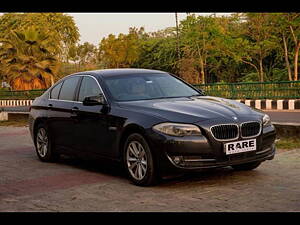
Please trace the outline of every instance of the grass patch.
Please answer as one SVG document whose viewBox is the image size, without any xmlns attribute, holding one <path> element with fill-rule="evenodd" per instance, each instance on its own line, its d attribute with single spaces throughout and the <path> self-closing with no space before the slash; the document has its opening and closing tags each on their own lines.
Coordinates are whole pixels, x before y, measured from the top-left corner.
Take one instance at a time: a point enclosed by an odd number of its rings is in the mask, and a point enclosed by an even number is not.
<svg viewBox="0 0 300 225">
<path fill-rule="evenodd" d="M 287 150 L 300 148 L 300 138 L 298 137 L 281 137 L 276 143 L 277 150 L 278 149 L 285 149 Z"/>
<path fill-rule="evenodd" d="M 28 116 L 26 115 L 22 115 L 12 114 L 10 115 L 9 116 L 9 120 L 7 121 L 0 121 L 0 126 L 12 126 L 17 127 L 24 126 L 28 126 Z"/>
</svg>

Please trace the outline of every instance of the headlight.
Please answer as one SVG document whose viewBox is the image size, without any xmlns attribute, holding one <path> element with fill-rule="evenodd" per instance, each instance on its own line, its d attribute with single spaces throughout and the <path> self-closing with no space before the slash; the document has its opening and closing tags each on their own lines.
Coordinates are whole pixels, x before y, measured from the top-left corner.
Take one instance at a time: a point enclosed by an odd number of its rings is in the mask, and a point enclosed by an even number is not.
<svg viewBox="0 0 300 225">
<path fill-rule="evenodd" d="M 263 118 L 263 126 L 267 126 L 271 124 L 271 122 L 270 118 L 266 113 Z"/>
<path fill-rule="evenodd" d="M 153 126 L 154 131 L 155 130 L 168 135 L 175 136 L 181 136 L 179 137 L 188 136 L 201 135 L 201 131 L 200 131 L 199 127 L 196 126 L 191 124 L 187 124 L 171 123 L 163 123 Z"/>
</svg>

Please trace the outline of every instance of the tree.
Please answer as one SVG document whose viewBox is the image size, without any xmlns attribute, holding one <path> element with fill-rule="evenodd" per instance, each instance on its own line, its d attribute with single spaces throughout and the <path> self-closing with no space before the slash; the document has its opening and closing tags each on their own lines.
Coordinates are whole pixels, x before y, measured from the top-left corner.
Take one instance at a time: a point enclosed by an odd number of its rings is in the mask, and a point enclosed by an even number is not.
<svg viewBox="0 0 300 225">
<path fill-rule="evenodd" d="M 288 26 L 292 35 L 292 39 L 294 42 L 294 80 L 297 81 L 298 79 L 298 64 L 300 45 L 300 13 L 289 13 L 288 16 Z"/>
<path fill-rule="evenodd" d="M 0 39 L 0 43 L 2 43 L 0 50 L 0 57 L 2 64 L 1 70 L 7 77 L 9 82 L 13 89 L 18 90 L 40 89 L 47 88 L 54 83 L 54 76 L 56 75 L 59 68 L 59 64 L 54 52 L 53 48 L 55 48 L 47 33 L 39 32 L 33 27 L 21 32 L 11 31 L 9 35 L 6 35 L 7 38 Z"/>
<path fill-rule="evenodd" d="M 161 30 L 155 32 L 143 33 L 138 40 L 139 52 L 137 60 L 132 64 L 133 67 L 140 68 L 154 69 L 168 71 L 172 73 L 178 73 L 177 63 L 178 58 L 177 57 L 176 42 L 177 44 L 176 35 L 176 28 L 172 27 L 168 27 L 168 28 Z"/>
<path fill-rule="evenodd" d="M 83 44 L 74 45 L 69 48 L 68 57 L 68 61 L 72 61 L 74 63 L 75 67 L 78 72 L 82 70 L 82 69 L 87 70 L 91 69 L 96 68 L 98 49 L 94 45 L 88 42 L 86 42 Z"/>
<path fill-rule="evenodd" d="M 245 16 L 247 16 L 247 21 L 244 25 L 247 27 L 246 32 L 247 37 L 246 38 L 247 42 L 243 42 L 249 44 L 245 49 L 253 61 L 254 62 L 247 61 L 243 61 L 253 66 L 256 70 L 258 72 L 260 81 L 263 82 L 264 80 L 264 71 L 263 60 L 269 55 L 271 51 L 277 48 L 276 37 L 272 32 L 272 27 L 270 23 L 270 19 L 269 14 L 265 13 L 249 13 Z"/>
<path fill-rule="evenodd" d="M 214 44 L 216 39 L 219 35 L 220 30 L 218 25 L 215 21 L 215 17 L 211 16 L 199 16 L 197 17 L 193 14 L 188 16 L 185 20 L 181 21 L 180 27 L 181 37 L 181 41 L 185 47 L 182 51 L 188 51 L 190 56 L 197 58 L 197 62 L 196 66 L 200 68 L 200 77 L 199 75 L 200 81 L 204 84 L 206 81 L 205 74 L 207 63 L 208 58 L 212 56 L 212 53 L 215 49 Z M 182 56 L 187 58 L 187 55 Z"/>
<path fill-rule="evenodd" d="M 289 32 L 290 34 L 290 29 L 288 23 L 288 14 L 284 13 L 271 13 L 270 17 L 272 21 L 273 31 L 278 37 L 279 45 L 283 47 L 281 47 L 281 52 L 283 52 L 282 56 L 284 57 L 285 65 L 286 68 L 288 73 L 288 77 L 291 82 L 293 80 L 292 75 L 291 66 L 289 57 L 290 53 L 290 37 Z M 280 55 L 280 54 L 281 53 L 277 54 Z"/>
<path fill-rule="evenodd" d="M 241 14 L 233 15 L 232 20 L 228 25 L 227 29 L 228 29 L 227 35 L 222 35 L 222 39 L 223 44 L 220 45 L 223 53 L 227 56 L 231 57 L 237 62 L 241 62 L 246 64 L 254 68 L 258 76 L 258 79 L 262 82 L 264 81 L 266 75 L 264 71 L 264 61 L 272 52 L 278 48 L 278 39 L 272 31 L 272 24 L 270 19 L 269 14 L 261 13 L 249 13 L 245 15 Z"/>
<path fill-rule="evenodd" d="M 142 36 L 144 31 L 143 27 L 139 29 L 135 28 L 129 28 L 129 34 L 119 34 L 117 38 L 115 35 L 110 34 L 107 38 L 103 38 L 100 43 L 99 48 L 99 60 L 105 62 L 107 68 L 122 68 L 129 67 L 138 59 L 139 55 L 139 40 Z"/>
<path fill-rule="evenodd" d="M 46 32 L 53 43 L 57 47 L 53 51 L 58 54 L 58 56 L 61 61 L 66 60 L 65 57 L 70 47 L 75 44 L 79 39 L 79 33 L 74 21 L 72 17 L 66 14 L 62 13 L 6 13 L 0 16 L 0 38 L 7 38 L 10 34 L 11 31 L 21 32 L 33 26 L 38 32 Z"/>
</svg>

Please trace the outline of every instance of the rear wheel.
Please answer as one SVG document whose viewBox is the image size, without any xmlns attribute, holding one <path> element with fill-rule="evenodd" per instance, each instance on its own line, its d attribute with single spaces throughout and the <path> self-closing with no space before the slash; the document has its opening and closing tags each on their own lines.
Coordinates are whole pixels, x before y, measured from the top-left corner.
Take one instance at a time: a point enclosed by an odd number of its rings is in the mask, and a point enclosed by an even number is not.
<svg viewBox="0 0 300 225">
<path fill-rule="evenodd" d="M 231 167 L 235 170 L 241 171 L 252 170 L 258 167 L 261 163 L 262 162 L 252 162 L 250 163 L 242 164 L 238 165 L 234 165 Z"/>
<path fill-rule="evenodd" d="M 141 186 L 148 186 L 153 185 L 157 183 L 157 178 L 155 165 L 153 155 L 145 139 L 140 134 L 134 133 L 129 136 L 126 141 L 124 147 L 123 155 L 124 165 L 126 170 L 129 177 L 133 182 L 135 184 Z"/>
<path fill-rule="evenodd" d="M 40 160 L 46 162 L 52 162 L 57 160 L 59 156 L 58 154 L 53 151 L 53 149 L 51 139 L 49 133 L 49 132 L 46 126 L 42 124 L 39 124 L 37 127 L 35 137 L 35 142 L 36 152 Z"/>
</svg>

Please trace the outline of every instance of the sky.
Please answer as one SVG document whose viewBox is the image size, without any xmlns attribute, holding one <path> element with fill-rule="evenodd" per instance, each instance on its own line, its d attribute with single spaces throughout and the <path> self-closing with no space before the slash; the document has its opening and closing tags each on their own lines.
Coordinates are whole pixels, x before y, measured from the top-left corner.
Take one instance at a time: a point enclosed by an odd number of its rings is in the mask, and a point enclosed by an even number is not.
<svg viewBox="0 0 300 225">
<path fill-rule="evenodd" d="M 79 30 L 80 36 L 80 43 L 89 42 L 97 46 L 98 46 L 102 38 L 106 37 L 110 34 L 118 35 L 120 33 L 128 34 L 129 27 L 138 27 L 136 28 L 144 27 L 146 32 L 152 32 L 167 28 L 176 25 L 175 20 L 175 12 L 169 13 L 65 13 L 72 16 Z M 185 19 L 187 15 L 186 13 L 178 13 L 178 20 L 180 21 Z M 209 15 L 213 13 L 194 13 L 197 15 Z M 226 15 L 231 13 L 217 13 L 215 14 Z M 4 13 L 0 13 L 1 16 Z"/>
<path fill-rule="evenodd" d="M 80 35 L 80 43 L 89 42 L 97 46 L 98 46 L 102 38 L 106 37 L 110 34 L 118 35 L 120 33 L 128 34 L 129 27 L 144 27 L 146 32 L 151 32 L 155 31 L 176 25 L 175 20 L 175 13 L 66 13 L 73 16 L 75 22 L 78 27 Z M 185 19 L 187 15 L 186 13 L 178 13 L 178 21 Z M 195 14 L 208 15 L 212 13 L 197 13 Z"/>
</svg>

